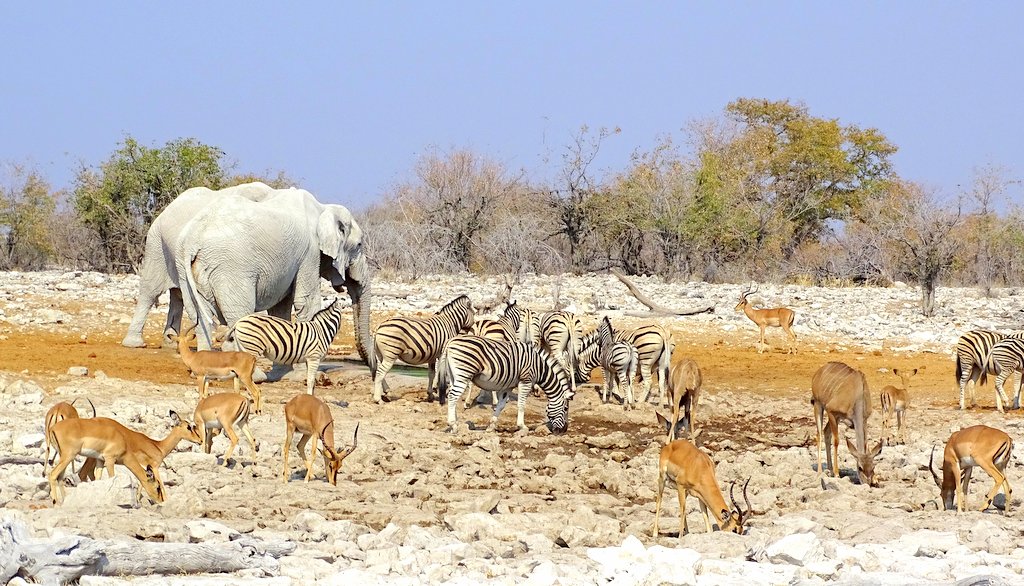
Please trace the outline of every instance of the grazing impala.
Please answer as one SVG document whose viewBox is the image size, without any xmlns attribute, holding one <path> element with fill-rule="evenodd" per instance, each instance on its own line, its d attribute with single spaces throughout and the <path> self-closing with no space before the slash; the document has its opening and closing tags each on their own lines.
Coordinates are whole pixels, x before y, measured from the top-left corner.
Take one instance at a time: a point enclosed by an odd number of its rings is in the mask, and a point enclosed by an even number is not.
<svg viewBox="0 0 1024 586">
<path fill-rule="evenodd" d="M 321 441 L 327 479 L 332 485 L 336 485 L 337 475 L 345 458 L 349 456 L 357 447 L 358 422 L 356 426 L 351 447 L 344 450 L 338 450 L 334 443 L 334 420 L 330 410 L 326 403 L 313 395 L 303 394 L 294 397 L 286 403 L 284 408 L 286 423 L 286 435 L 283 449 L 283 480 L 286 484 L 289 479 L 289 470 L 288 459 L 294 433 L 298 431 L 301 435 L 297 445 L 298 452 L 306 463 L 307 471 L 304 481 L 309 482 L 313 477 L 313 467 L 317 450 L 317 439 Z M 313 441 L 308 460 L 305 456 L 305 446 L 311 437 Z"/>
<path fill-rule="evenodd" d="M 669 441 L 675 440 L 682 429 L 691 434 L 695 427 L 695 414 L 702 384 L 702 376 L 699 366 L 694 360 L 687 358 L 672 363 L 671 370 L 667 385 L 671 399 L 672 413 L 670 421 L 658 413 L 658 419 L 667 427 Z"/>
<path fill-rule="evenodd" d="M 963 512 L 966 508 L 966 495 L 973 467 L 980 466 L 994 480 L 994 487 L 987 493 L 985 504 L 979 510 L 983 511 L 990 507 L 996 494 L 1002 487 L 1005 498 L 1004 514 L 1009 513 L 1012 491 L 1004 471 L 1012 455 L 1013 442 L 1009 435 L 1000 430 L 982 425 L 976 425 L 952 433 L 945 446 L 942 468 L 943 473 L 941 482 L 933 467 L 934 445 L 929 462 L 929 468 L 936 483 L 940 489 L 940 494 L 945 510 L 954 509 L 954 495 L 957 512 Z"/>
<path fill-rule="evenodd" d="M 182 439 L 197 444 L 201 441 L 196 427 L 181 419 L 176 412 L 170 411 L 169 415 L 174 426 L 166 438 L 157 441 L 108 418 L 69 419 L 56 423 L 49 432 L 50 439 L 60 454 L 60 458 L 49 474 L 51 497 L 55 505 L 63 501 L 63 472 L 77 455 L 82 454 L 91 458 L 103 460 L 109 477 L 113 477 L 115 464 L 122 464 L 128 468 L 154 502 L 159 503 L 165 500 L 165 488 L 160 478 L 159 468 L 166 457 Z"/>
<path fill-rule="evenodd" d="M 902 380 L 902 387 L 887 385 L 882 389 L 880 397 L 883 420 L 883 427 L 886 443 L 890 445 L 896 444 L 905 444 L 904 428 L 905 412 L 908 405 L 908 380 L 917 374 L 918 368 L 910 371 L 895 369 L 891 372 Z M 894 415 L 896 420 L 896 429 L 895 434 L 889 429 Z"/>
<path fill-rule="evenodd" d="M 46 449 L 45 454 L 43 476 L 47 476 L 50 459 L 51 444 L 50 439 L 50 431 L 53 425 L 60 421 L 67 419 L 79 419 L 79 414 L 73 403 L 77 402 L 77 398 L 70 403 L 63 401 L 57 403 L 50 408 L 45 415 L 44 428 L 44 437 Z M 86 398 L 90 405 L 94 419 L 96 416 L 96 412 L 95 407 L 90 399 Z"/>
<path fill-rule="evenodd" d="M 752 293 L 756 293 L 757 289 L 749 288 L 740 294 L 739 302 L 734 309 L 741 311 L 760 328 L 760 336 L 758 352 L 763 353 L 765 345 L 765 330 L 767 326 L 781 327 L 790 339 L 788 353 L 796 353 L 796 336 L 791 329 L 795 319 L 795 312 L 785 307 L 779 307 L 767 309 L 756 309 L 752 306 L 747 297 Z"/>
<path fill-rule="evenodd" d="M 731 490 L 735 483 L 730 486 L 731 508 L 727 506 L 716 480 L 714 463 L 709 456 L 689 441 L 680 439 L 672 442 L 662 448 L 659 461 L 658 483 L 653 537 L 657 538 L 659 534 L 659 519 L 663 493 L 667 482 L 671 481 L 677 489 L 680 512 L 680 540 L 688 531 L 686 516 L 686 495 L 697 496 L 705 520 L 707 531 L 712 532 L 711 516 L 720 530 L 742 534 L 744 529 L 743 524 L 751 512 L 751 508 L 747 493 L 749 478 L 743 487 L 743 496 L 748 509 L 745 513 L 737 506 Z"/>
<path fill-rule="evenodd" d="M 871 403 L 867 381 L 863 373 L 839 362 L 828 362 L 817 371 L 812 380 L 812 403 L 817 433 L 817 456 L 819 477 L 822 472 L 821 448 L 824 439 L 829 470 L 835 477 L 839 478 L 838 457 L 838 423 L 843 420 L 854 428 L 856 443 L 846 441 L 849 450 L 856 458 L 860 483 L 877 486 L 874 476 L 874 459 L 882 449 L 881 441 L 872 449 L 868 451 L 866 425 L 871 412 Z"/>
<path fill-rule="evenodd" d="M 248 352 L 232 351 L 213 351 L 207 350 L 193 351 L 189 345 L 194 336 L 195 324 L 183 334 L 177 337 L 179 354 L 183 362 L 197 378 L 197 389 L 201 400 L 207 397 L 208 379 L 233 378 L 235 393 L 239 392 L 239 381 L 241 380 L 251 395 L 255 405 L 255 410 L 258 415 L 262 410 L 262 401 L 260 391 L 253 381 L 253 375 L 256 364 L 256 357 Z"/>
<path fill-rule="evenodd" d="M 239 393 L 220 393 L 208 396 L 199 402 L 194 413 L 194 420 L 200 436 L 203 442 L 205 453 L 211 454 L 213 438 L 218 431 L 223 431 L 230 441 L 230 445 L 223 457 L 223 466 L 227 468 L 229 459 L 239 443 L 239 439 L 233 428 L 237 426 L 243 432 L 254 452 L 259 452 L 259 447 L 248 426 L 248 421 L 250 414 L 250 400 Z"/>
</svg>

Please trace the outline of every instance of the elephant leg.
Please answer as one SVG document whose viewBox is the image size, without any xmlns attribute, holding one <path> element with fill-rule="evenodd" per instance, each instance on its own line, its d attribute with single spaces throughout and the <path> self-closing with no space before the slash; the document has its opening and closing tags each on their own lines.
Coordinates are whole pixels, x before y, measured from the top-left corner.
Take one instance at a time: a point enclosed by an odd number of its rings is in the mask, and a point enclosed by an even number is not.
<svg viewBox="0 0 1024 586">
<path fill-rule="evenodd" d="M 182 289 L 175 287 L 169 290 L 169 299 L 168 312 L 163 333 L 162 344 L 163 348 L 177 348 L 177 341 L 170 338 L 172 334 L 176 336 L 181 330 L 181 323 L 183 311 Z"/>
</svg>

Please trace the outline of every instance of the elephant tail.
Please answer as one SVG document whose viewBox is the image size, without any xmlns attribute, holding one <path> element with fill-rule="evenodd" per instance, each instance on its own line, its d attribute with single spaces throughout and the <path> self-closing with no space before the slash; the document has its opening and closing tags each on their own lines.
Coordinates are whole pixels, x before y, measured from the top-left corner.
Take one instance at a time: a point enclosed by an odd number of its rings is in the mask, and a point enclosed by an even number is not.
<svg viewBox="0 0 1024 586">
<path fill-rule="evenodd" d="M 215 310 L 207 305 L 207 300 L 200 295 L 195 294 L 198 289 L 193 271 L 193 264 L 195 261 L 198 253 L 190 251 L 185 257 L 188 259 L 188 265 L 184 267 L 185 279 L 182 283 L 184 285 L 183 289 L 183 298 L 191 300 L 196 313 L 196 322 L 203 334 L 209 348 L 213 348 L 212 336 L 207 324 L 214 324 L 213 316 Z"/>
</svg>

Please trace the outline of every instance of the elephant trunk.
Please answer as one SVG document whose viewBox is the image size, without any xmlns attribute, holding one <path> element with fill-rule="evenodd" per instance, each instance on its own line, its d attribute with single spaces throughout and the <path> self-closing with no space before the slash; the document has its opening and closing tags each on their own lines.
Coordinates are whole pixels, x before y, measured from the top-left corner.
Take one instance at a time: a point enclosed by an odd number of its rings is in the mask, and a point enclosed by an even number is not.
<svg viewBox="0 0 1024 586">
<path fill-rule="evenodd" d="M 374 351 L 370 329 L 371 297 L 371 286 L 369 281 L 359 281 L 349 278 L 346 282 L 346 287 L 352 302 L 354 334 L 357 350 L 361 358 L 369 366 L 371 377 L 376 374 L 377 365 L 376 356 Z"/>
</svg>

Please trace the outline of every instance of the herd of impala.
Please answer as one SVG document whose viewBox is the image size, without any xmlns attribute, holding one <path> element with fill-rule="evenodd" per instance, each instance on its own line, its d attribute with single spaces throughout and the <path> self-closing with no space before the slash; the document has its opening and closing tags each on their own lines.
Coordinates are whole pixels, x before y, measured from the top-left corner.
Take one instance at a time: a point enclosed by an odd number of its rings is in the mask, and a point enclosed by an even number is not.
<svg viewBox="0 0 1024 586">
<path fill-rule="evenodd" d="M 222 431 L 231 442 L 222 459 L 225 467 L 239 442 L 235 427 L 244 434 L 254 453 L 260 449 L 248 426 L 249 414 L 262 412 L 262 397 L 252 378 L 257 361 L 246 352 L 193 351 L 189 345 L 191 328 L 178 339 L 180 357 L 196 378 L 200 398 L 191 422 L 170 411 L 172 429 L 164 439 L 156 440 L 128 428 L 113 419 L 99 417 L 81 418 L 73 403 L 58 402 L 45 415 L 46 471 L 52 446 L 60 456 L 47 475 L 54 504 L 63 501 L 63 479 L 66 468 L 80 455 L 87 458 L 78 473 L 80 480 L 92 480 L 103 467 L 113 476 L 115 463 L 128 468 L 154 502 L 164 502 L 166 493 L 158 471 L 163 460 L 183 440 L 201 445 L 210 454 L 214 435 Z M 668 437 L 659 457 L 654 534 L 656 538 L 663 493 L 668 484 L 676 486 L 680 508 L 680 538 L 687 532 L 685 496 L 697 496 L 709 532 L 713 524 L 722 530 L 741 533 L 752 511 L 745 483 L 742 489 L 746 511 L 737 505 L 730 485 L 731 505 L 727 505 L 718 484 L 713 460 L 694 443 L 701 432 L 695 421 L 702 383 L 701 369 L 692 358 L 673 359 L 666 382 L 670 411 L 668 416 L 655 412 Z M 918 372 L 893 369 L 892 373 L 901 379 L 902 387 L 884 386 L 880 395 L 886 438 L 869 447 L 866 425 L 873 407 L 865 374 L 840 362 L 828 362 L 816 371 L 811 382 L 811 403 L 817 435 L 817 469 L 819 477 L 826 471 L 838 478 L 839 422 L 844 422 L 854 430 L 854 441 L 845 441 L 856 462 L 860 483 L 876 487 L 873 462 L 885 443 L 903 443 L 908 380 Z M 1000 490 L 1005 494 L 1004 512 L 1009 512 L 1012 492 L 1004 472 L 1012 454 L 1012 438 L 1001 430 L 979 424 L 951 434 L 943 452 L 941 480 L 933 467 L 934 447 L 928 464 L 946 510 L 965 511 L 965 496 L 973 467 L 980 466 L 995 482 L 980 510 L 987 510 Z M 289 480 L 288 455 L 294 433 L 301 434 L 297 447 L 306 464 L 306 481 L 312 479 L 318 440 L 328 482 L 334 485 L 343 461 L 357 447 L 358 423 L 350 446 L 340 450 L 334 443 L 334 420 L 328 405 L 311 394 L 298 394 L 285 404 L 286 439 L 283 450 L 283 480 Z M 758 352 L 764 352 L 766 327 L 782 327 L 789 340 L 788 352 L 796 352 L 796 337 L 792 330 L 796 313 L 786 307 L 754 308 L 747 297 L 756 290 L 749 288 L 741 293 L 736 307 L 760 328 Z M 207 379 L 233 377 L 236 391 L 207 395 Z M 246 387 L 253 399 L 239 395 L 239 382 Z M 313 443 L 306 458 L 305 448 L 310 439 Z M 823 445 L 826 453 L 824 467 L 821 455 Z"/>
</svg>

